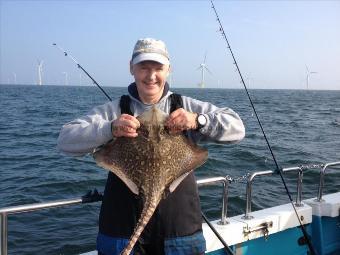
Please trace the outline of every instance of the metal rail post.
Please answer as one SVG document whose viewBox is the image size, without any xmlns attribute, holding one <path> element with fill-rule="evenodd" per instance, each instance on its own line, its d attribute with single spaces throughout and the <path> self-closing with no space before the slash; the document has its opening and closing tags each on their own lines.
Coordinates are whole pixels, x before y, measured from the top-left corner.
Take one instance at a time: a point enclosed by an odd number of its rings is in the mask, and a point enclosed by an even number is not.
<svg viewBox="0 0 340 255">
<path fill-rule="evenodd" d="M 302 167 L 291 167 L 289 168 L 283 168 L 282 170 L 283 172 L 298 171 L 297 186 L 297 195 L 296 199 L 295 206 L 300 207 L 304 206 L 303 205 L 302 200 L 302 189 L 303 175 L 303 171 Z"/>
<path fill-rule="evenodd" d="M 317 199 L 314 201 L 320 202 L 325 201 L 322 198 L 324 183 L 324 179 L 325 173 L 327 168 L 331 166 L 340 165 L 340 161 L 336 162 L 334 162 L 325 164 L 323 168 L 320 170 L 320 174 L 319 183 Z"/>
<path fill-rule="evenodd" d="M 253 218 L 254 217 L 250 215 L 251 211 L 252 195 L 252 185 L 253 179 L 257 176 L 266 175 L 270 175 L 274 173 L 274 171 L 270 170 L 265 170 L 267 171 L 262 171 L 256 172 L 252 174 L 248 177 L 246 191 L 246 211 L 244 216 L 242 216 L 242 219 L 248 220 Z"/>
<path fill-rule="evenodd" d="M 227 214 L 228 194 L 228 187 L 229 182 L 226 177 L 212 177 L 214 178 L 210 178 L 198 180 L 197 181 L 198 186 L 203 186 L 212 185 L 218 183 L 222 183 L 223 187 L 222 200 L 222 202 L 221 219 L 219 223 L 219 224 L 224 225 L 229 223 L 227 220 Z"/>
<path fill-rule="evenodd" d="M 7 255 L 7 233 L 8 229 L 7 222 L 7 214 L 5 213 L 1 213 L 0 215 L 1 233 L 1 255 Z"/>
</svg>

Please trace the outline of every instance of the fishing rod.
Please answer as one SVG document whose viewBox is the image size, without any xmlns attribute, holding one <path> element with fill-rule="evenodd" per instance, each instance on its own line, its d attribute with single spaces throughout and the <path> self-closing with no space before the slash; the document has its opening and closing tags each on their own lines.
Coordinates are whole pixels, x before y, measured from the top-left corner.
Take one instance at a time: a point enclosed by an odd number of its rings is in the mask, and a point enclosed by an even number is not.
<svg viewBox="0 0 340 255">
<path fill-rule="evenodd" d="M 65 54 L 63 55 L 66 56 L 70 57 L 77 66 L 79 68 L 90 78 L 93 82 L 105 95 L 111 102 L 113 100 L 110 97 L 105 91 L 94 79 L 80 64 L 76 61 L 74 57 L 73 57 L 55 43 L 51 44 L 56 47 Z"/>
<path fill-rule="evenodd" d="M 212 0 L 211 0 L 212 8 L 213 9 L 220 27 L 219 29 L 221 33 L 227 44 L 227 48 L 228 48 L 232 56 L 234 63 L 236 67 L 249 100 L 252 108 L 255 114 L 256 118 L 261 130 L 269 150 L 276 166 L 276 171 L 280 176 L 287 194 L 289 198 L 291 204 L 294 210 L 301 228 L 304 237 L 311 253 L 311 255 L 316 255 L 316 253 L 312 244 L 309 238 L 306 230 L 300 219 L 289 190 L 286 184 L 286 182 L 283 176 L 282 168 L 280 168 L 275 156 L 265 132 L 250 95 L 247 87 L 245 83 L 241 72 L 229 42 L 223 28 L 222 24 L 220 20 L 216 9 Z"/>
<path fill-rule="evenodd" d="M 77 67 L 81 69 L 93 82 L 105 95 L 111 102 L 112 100 L 105 91 L 94 79 L 80 64 L 76 61 L 74 57 L 73 57 L 55 43 L 53 43 L 53 46 L 55 46 L 64 53 L 64 56 L 68 56 L 69 57 L 76 63 Z M 217 231 L 207 218 L 201 210 L 202 218 L 206 221 L 208 225 L 220 241 L 221 241 L 225 248 L 226 252 L 230 255 L 234 255 L 230 248 L 224 241 Z"/>
</svg>

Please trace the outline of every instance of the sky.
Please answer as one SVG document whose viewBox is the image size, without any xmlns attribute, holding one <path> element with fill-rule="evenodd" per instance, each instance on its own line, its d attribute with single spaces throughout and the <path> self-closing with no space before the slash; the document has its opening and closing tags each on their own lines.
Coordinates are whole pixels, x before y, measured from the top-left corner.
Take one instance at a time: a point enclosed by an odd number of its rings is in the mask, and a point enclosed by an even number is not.
<svg viewBox="0 0 340 255">
<path fill-rule="evenodd" d="M 201 80 L 201 73 L 198 69 L 206 54 L 206 64 L 211 73 L 205 73 L 205 83 L 207 88 L 243 88 L 232 58 L 220 31 L 210 1 L 64 1 L 42 0 L 38 1 L 0 0 L 0 84 L 38 84 L 38 61 L 43 60 L 43 85 L 92 85 L 91 81 L 77 67 L 73 61 L 51 44 L 56 43 L 78 61 L 96 80 L 102 86 L 125 86 L 134 81 L 129 72 L 129 63 L 135 42 L 140 38 L 151 37 L 165 41 L 170 54 L 171 68 L 171 87 L 197 87 Z M 340 1 L 215 1 L 214 3 L 244 79 L 249 89 L 306 89 L 307 65 L 309 72 L 309 89 L 340 90 Z"/>
</svg>

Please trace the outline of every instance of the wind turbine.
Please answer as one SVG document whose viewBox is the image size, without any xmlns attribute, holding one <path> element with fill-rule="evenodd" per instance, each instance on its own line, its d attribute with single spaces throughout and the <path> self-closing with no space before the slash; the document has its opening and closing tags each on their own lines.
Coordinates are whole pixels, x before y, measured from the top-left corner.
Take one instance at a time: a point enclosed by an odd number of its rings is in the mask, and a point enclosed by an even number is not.
<svg viewBox="0 0 340 255">
<path fill-rule="evenodd" d="M 65 76 L 65 85 L 68 85 L 68 73 L 67 72 L 63 72 L 63 73 Z"/>
<path fill-rule="evenodd" d="M 173 81 L 173 73 L 171 69 L 170 70 L 169 75 L 167 79 L 170 87 L 172 87 Z"/>
<path fill-rule="evenodd" d="M 206 62 L 206 52 L 204 58 L 204 60 L 203 61 L 197 69 L 198 71 L 200 68 L 201 72 L 201 82 L 197 85 L 201 88 L 204 88 L 205 86 L 205 71 L 207 71 L 211 74 L 212 74 L 208 68 L 207 69 Z"/>
<path fill-rule="evenodd" d="M 315 74 L 318 72 L 312 71 L 313 72 L 309 71 L 309 70 L 307 66 L 308 65 L 305 65 L 306 69 L 306 87 L 307 91 L 309 88 L 309 84 L 310 74 Z"/>
<path fill-rule="evenodd" d="M 42 72 L 43 60 L 38 60 L 38 85 L 42 85 Z"/>
<path fill-rule="evenodd" d="M 15 72 L 13 72 L 14 84 L 17 84 L 17 76 Z"/>
</svg>

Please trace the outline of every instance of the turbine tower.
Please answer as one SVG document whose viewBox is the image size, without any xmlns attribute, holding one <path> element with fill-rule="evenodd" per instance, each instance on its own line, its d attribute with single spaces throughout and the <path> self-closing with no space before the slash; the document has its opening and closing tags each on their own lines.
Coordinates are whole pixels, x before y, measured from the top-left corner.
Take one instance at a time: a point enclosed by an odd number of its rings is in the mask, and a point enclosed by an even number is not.
<svg viewBox="0 0 340 255">
<path fill-rule="evenodd" d="M 68 73 L 67 72 L 63 72 L 63 73 L 65 76 L 65 85 L 68 85 Z"/>
<path fill-rule="evenodd" d="M 42 60 L 38 60 L 38 83 L 36 84 L 41 85 L 42 85 L 42 70 L 43 62 Z"/>
<path fill-rule="evenodd" d="M 170 87 L 171 89 L 173 82 L 173 75 L 172 70 L 170 70 L 169 75 L 167 79 Z"/>
<path fill-rule="evenodd" d="M 309 84 L 310 74 L 315 74 L 318 72 L 311 71 L 310 72 L 307 66 L 308 65 L 305 65 L 306 69 L 306 87 L 307 91 L 309 88 Z"/>
<path fill-rule="evenodd" d="M 13 72 L 14 84 L 17 84 L 17 76 L 15 72 Z"/>
<path fill-rule="evenodd" d="M 200 68 L 201 72 L 201 82 L 197 85 L 201 88 L 204 88 L 205 86 L 205 71 L 207 71 L 211 74 L 212 74 L 208 68 L 207 69 L 206 62 L 206 52 L 204 58 L 204 60 L 203 61 L 197 69 L 198 71 Z"/>
</svg>

